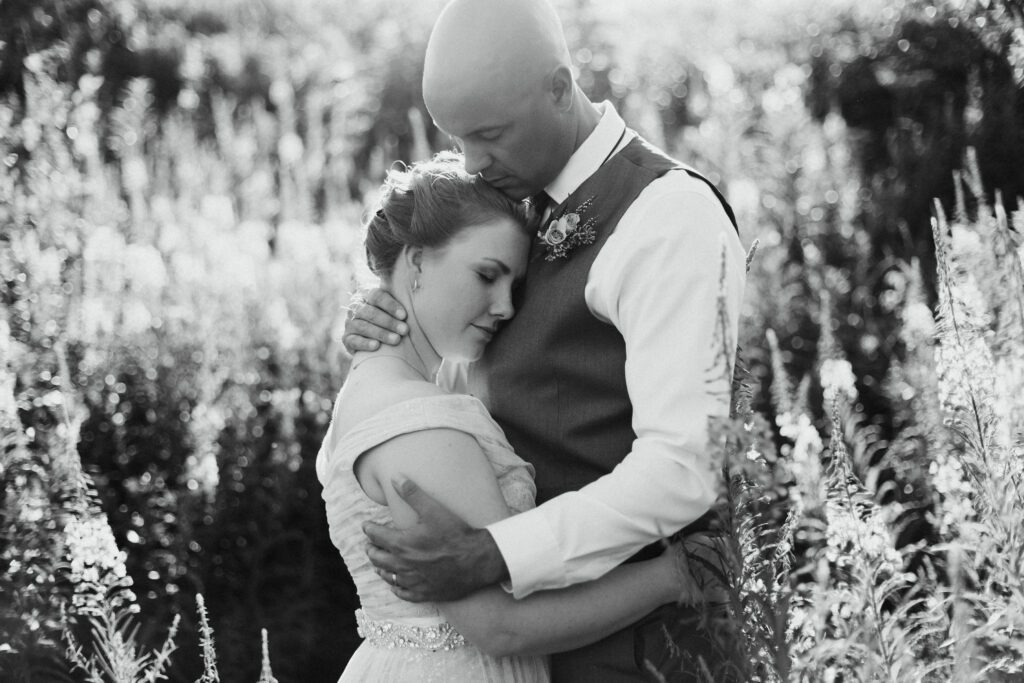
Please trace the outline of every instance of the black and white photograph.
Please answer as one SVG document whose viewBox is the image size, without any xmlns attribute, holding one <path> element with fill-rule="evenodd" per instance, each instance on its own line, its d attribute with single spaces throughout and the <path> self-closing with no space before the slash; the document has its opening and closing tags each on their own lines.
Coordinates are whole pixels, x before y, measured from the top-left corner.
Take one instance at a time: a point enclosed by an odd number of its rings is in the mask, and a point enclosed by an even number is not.
<svg viewBox="0 0 1024 683">
<path fill-rule="evenodd" d="M 1009 0 L 0 0 L 0 681 L 15 683 L 952 683 L 1024 681 L 1024 1 Z"/>
</svg>

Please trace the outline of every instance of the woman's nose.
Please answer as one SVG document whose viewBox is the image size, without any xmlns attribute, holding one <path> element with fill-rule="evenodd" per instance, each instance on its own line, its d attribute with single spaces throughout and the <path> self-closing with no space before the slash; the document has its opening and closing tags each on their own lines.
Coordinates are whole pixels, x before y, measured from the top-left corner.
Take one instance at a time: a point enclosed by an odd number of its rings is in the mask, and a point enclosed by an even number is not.
<svg viewBox="0 0 1024 683">
<path fill-rule="evenodd" d="M 495 300 L 492 304 L 490 314 L 502 320 L 507 320 L 513 317 L 515 310 L 512 301 L 512 297 L 511 288 L 503 288 L 502 292 Z"/>
</svg>

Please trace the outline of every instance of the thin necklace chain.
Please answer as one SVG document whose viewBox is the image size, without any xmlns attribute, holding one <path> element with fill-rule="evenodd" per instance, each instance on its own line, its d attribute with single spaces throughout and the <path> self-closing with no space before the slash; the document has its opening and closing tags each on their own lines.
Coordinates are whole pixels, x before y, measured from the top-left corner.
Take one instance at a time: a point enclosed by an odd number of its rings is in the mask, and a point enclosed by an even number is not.
<svg viewBox="0 0 1024 683">
<path fill-rule="evenodd" d="M 400 355 L 390 354 L 384 354 L 378 353 L 376 354 L 367 356 L 359 361 L 351 364 L 349 370 L 350 372 L 369 360 L 377 358 L 393 358 L 399 360 L 412 369 L 419 376 L 425 381 L 430 382 L 431 381 L 422 370 Z"/>
<path fill-rule="evenodd" d="M 389 357 L 398 359 L 409 367 L 419 376 L 425 381 L 429 383 L 436 383 L 436 379 L 430 379 L 428 375 L 428 366 L 413 339 L 413 333 L 410 325 L 410 329 L 408 341 L 422 368 L 417 367 L 402 355 L 392 354 L 380 354 L 371 355 L 350 366 L 349 371 L 353 370 L 363 363 L 373 358 Z M 410 302 L 410 311 L 412 320 L 418 322 L 414 305 Z M 433 351 L 433 346 L 424 334 L 424 338 Z"/>
<path fill-rule="evenodd" d="M 423 367 L 425 371 L 428 367 L 412 338 L 412 335 L 410 331 L 410 337 L 409 339 L 410 345 L 422 367 Z M 428 382 L 433 380 L 427 379 L 426 374 L 420 373 Z M 428 339 L 427 344 L 433 348 Z"/>
<path fill-rule="evenodd" d="M 424 339 L 434 354 L 440 357 L 437 353 L 429 339 L 425 333 L 419 325 L 418 318 L 415 307 L 415 293 L 410 291 L 410 302 L 409 306 L 411 317 L 410 323 L 414 322 L 416 326 L 422 334 Z M 413 327 L 411 324 L 408 339 L 412 349 L 424 370 L 427 370 L 429 366 L 425 361 L 416 344 L 413 333 Z M 423 374 L 425 380 L 427 374 Z"/>
</svg>

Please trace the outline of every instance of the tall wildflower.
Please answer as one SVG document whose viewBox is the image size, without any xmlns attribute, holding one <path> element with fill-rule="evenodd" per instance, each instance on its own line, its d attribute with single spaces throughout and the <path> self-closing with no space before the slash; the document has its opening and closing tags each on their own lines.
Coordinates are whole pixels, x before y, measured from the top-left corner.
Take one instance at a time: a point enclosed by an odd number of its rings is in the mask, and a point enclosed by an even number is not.
<svg viewBox="0 0 1024 683">
<path fill-rule="evenodd" d="M 138 627 L 132 618 L 139 610 L 125 565 L 126 553 L 118 549 L 108 519 L 99 507 L 91 478 L 83 472 L 76 448 L 81 418 L 72 421 L 71 414 L 81 415 L 82 409 L 76 404 L 72 395 L 68 394 L 64 400 L 65 430 L 69 440 L 62 457 L 62 468 L 75 487 L 70 490 L 79 502 L 71 508 L 79 512 L 69 516 L 63 530 L 64 558 L 63 571 L 73 590 L 71 602 L 65 606 L 64 639 L 67 643 L 66 657 L 75 669 L 81 669 L 94 683 L 151 683 L 165 678 L 164 671 L 175 648 L 174 641 L 179 622 L 176 615 L 161 650 L 143 653 L 137 639 Z M 88 623 L 91 640 L 91 654 L 79 643 L 74 630 L 74 622 Z M 62 348 L 57 355 L 62 378 L 70 377 Z M 69 386 L 66 378 L 61 386 Z"/>
<path fill-rule="evenodd" d="M 951 250 L 955 243 L 941 207 L 937 205 L 932 224 L 937 260 L 937 284 L 939 300 L 936 322 L 936 340 L 935 355 L 938 384 L 938 397 L 947 425 L 963 438 L 963 447 L 947 453 L 937 453 L 933 473 L 934 486 L 942 494 L 943 526 L 952 528 L 954 535 L 963 523 L 975 518 L 977 502 L 975 485 L 982 482 L 994 436 L 994 416 L 990 410 L 994 388 L 993 359 L 982 335 L 988 324 L 988 312 L 971 273 L 962 283 L 956 276 L 954 257 Z M 959 243 L 961 257 L 965 257 L 965 239 L 961 236 Z M 959 224 L 956 229 L 962 233 L 966 228 Z"/>
<path fill-rule="evenodd" d="M 0 185 L 0 220 L 5 225 L 4 249 L 0 257 L 0 280 L 17 285 L 5 290 L 3 320 L 0 324 L 0 475 L 4 484 L 2 590 L 13 589 L 12 607 L 23 612 L 22 633 L 3 607 L 2 636 L 11 646 L 7 652 L 28 661 L 41 654 L 40 642 L 52 657 L 61 636 L 67 642 L 66 659 L 91 681 L 135 682 L 160 679 L 173 647 L 172 636 L 159 652 L 144 654 L 138 649 L 132 617 L 138 610 L 123 552 L 119 550 L 91 477 L 84 471 L 78 451 L 81 428 L 87 412 L 75 390 L 77 377 L 70 371 L 68 358 L 76 349 L 68 330 L 75 325 L 73 289 L 81 250 L 80 235 L 67 227 L 86 224 L 93 187 L 81 172 L 68 139 L 77 135 L 75 108 L 83 102 L 54 76 L 62 63 L 64 46 L 26 58 L 25 101 L 15 139 L 30 153 L 16 163 Z M 78 644 L 83 635 L 89 640 L 85 646 Z M 19 154 L 6 155 L 8 163 Z"/>
<path fill-rule="evenodd" d="M 947 544 L 949 563 L 955 567 L 954 590 L 947 592 L 962 657 L 970 657 L 970 662 L 957 661 L 957 669 L 987 676 L 1024 674 L 1024 586 L 1021 582 L 1021 568 L 1024 564 L 1024 480 L 1024 465 L 1020 437 L 1022 422 L 1017 407 L 1024 384 L 1021 380 L 1019 354 L 1003 335 L 1011 328 L 1015 294 L 994 299 L 997 309 L 989 308 L 985 297 L 973 297 L 976 290 L 989 285 L 979 284 L 973 266 L 985 250 L 984 241 L 975 251 L 957 246 L 957 231 L 975 231 L 958 210 L 958 222 L 950 227 L 941 206 L 936 205 L 933 229 L 937 254 L 939 305 L 937 328 L 940 394 L 947 423 L 963 442 L 950 466 L 967 486 L 958 502 L 965 512 L 957 519 L 956 536 Z M 992 221 L 991 209 L 981 200 L 976 225 Z M 1000 229 L 997 213 L 993 230 L 978 230 L 990 242 Z M 1009 305 L 1011 323 L 1002 315 Z M 973 238 L 967 238 L 969 246 L 976 246 Z M 937 476 L 936 487 L 944 484 Z"/>
<path fill-rule="evenodd" d="M 833 329 L 834 321 L 834 307 L 831 290 L 823 286 L 820 291 L 820 310 L 818 316 L 820 335 L 818 343 L 818 371 L 826 405 L 835 405 L 851 403 L 857 398 L 856 378 L 851 365 L 835 337 Z"/>
<path fill-rule="evenodd" d="M 782 445 L 782 454 L 793 483 L 789 494 L 800 507 L 809 510 L 818 510 L 822 501 L 821 493 L 822 470 L 820 462 L 823 444 L 811 416 L 806 409 L 798 409 L 798 406 L 806 406 L 805 402 L 795 400 L 776 334 L 770 328 L 766 333 L 773 369 L 773 378 L 771 390 L 779 434 L 789 442 Z"/>
<path fill-rule="evenodd" d="M 791 613 L 789 608 L 792 597 L 792 562 L 794 533 L 801 514 L 798 503 L 790 508 L 785 523 L 779 528 L 774 523 L 771 507 L 766 505 L 765 490 L 756 482 L 734 473 L 729 480 L 725 499 L 727 506 L 727 549 L 732 561 L 727 581 L 731 615 L 737 623 L 738 638 L 735 647 L 740 666 L 745 675 L 742 680 L 770 682 L 787 680 L 791 665 L 789 633 Z"/>
<path fill-rule="evenodd" d="M 973 147 L 966 152 L 966 170 L 956 177 L 958 187 L 963 184 L 978 204 L 975 219 L 971 221 L 966 220 L 966 211 L 961 207 L 964 192 L 960 191 L 953 229 L 954 235 L 966 233 L 969 227 L 976 236 L 978 250 L 965 254 L 954 254 L 960 274 L 974 273 L 993 318 L 993 329 L 997 334 L 993 336 L 994 353 L 998 358 L 1009 354 L 1020 358 L 1024 351 L 1015 341 L 1024 337 L 1024 265 L 1020 251 L 1024 243 L 1019 233 L 1013 233 L 1000 193 L 996 191 L 994 203 L 989 204 L 981 180 L 976 153 Z"/>
<path fill-rule="evenodd" d="M 12 175 L 18 182 L 3 186 L 6 248 L 1 264 L 4 282 L 25 283 L 9 292 L 2 333 L 3 349 L 4 439 L 16 447 L 4 450 L 5 497 L 7 505 L 20 509 L 13 526 L 5 527 L 5 555 L 14 556 L 5 573 L 17 584 L 32 576 L 33 588 L 16 591 L 26 598 L 49 591 L 49 600 L 59 600 L 65 620 L 96 617 L 104 611 L 129 613 L 135 607 L 131 584 L 105 515 L 100 509 L 93 481 L 84 471 L 76 449 L 85 412 L 72 390 L 73 382 L 68 366 L 66 327 L 68 318 L 65 265 L 77 251 L 76 241 L 58 226 L 75 214 L 84 188 L 63 132 L 71 106 L 70 89 L 58 83 L 53 74 L 59 65 L 61 48 L 26 58 L 26 102 L 20 128 L 23 144 L 32 154 Z M 36 408 L 35 418 L 25 428 L 15 408 Z M 29 631 L 41 631 L 39 620 L 31 618 Z M 30 616 L 41 605 L 22 605 Z M 17 326 L 17 340 L 10 333 L 12 322 Z M 56 636 L 60 624 L 49 624 Z M 49 350 L 38 354 L 36 347 Z"/>
<path fill-rule="evenodd" d="M 30 439 L 19 417 L 15 382 L 20 358 L 25 349 L 11 337 L 7 321 L 0 318 L 0 487 L 0 594 L 0 633 L 4 637 L 0 649 L 0 674 L 13 675 L 15 668 L 41 653 L 58 651 L 59 608 L 63 598 L 55 567 L 57 514 L 59 510 L 52 505 L 49 487 L 50 481 L 44 464 L 30 446 Z"/>
<path fill-rule="evenodd" d="M 200 622 L 200 646 L 202 650 L 204 673 L 197 683 L 219 683 L 220 679 L 214 643 L 214 633 L 210 623 L 204 597 L 198 592 L 195 599 Z"/>
<path fill-rule="evenodd" d="M 726 482 L 719 512 L 723 535 L 714 548 L 720 560 L 712 571 L 724 585 L 728 597 L 725 616 L 717 617 L 719 643 L 730 655 L 726 660 L 731 672 L 700 670 L 705 680 L 718 680 L 727 673 L 741 680 L 772 682 L 786 680 L 790 657 L 785 639 L 794 523 L 799 514 L 791 513 L 789 522 L 780 530 L 774 527 L 774 508 L 769 485 L 774 476 L 772 468 L 776 460 L 769 426 L 762 416 L 753 411 L 751 381 L 739 355 L 733 368 L 724 285 L 724 261 L 718 307 L 718 328 L 714 339 L 720 366 L 710 375 L 721 379 L 723 364 L 726 372 L 732 372 L 732 415 L 726 419 L 713 420 L 709 431 L 711 448 L 722 464 Z"/>
<path fill-rule="evenodd" d="M 827 269 L 825 278 L 830 284 L 821 288 L 819 314 L 820 335 L 817 348 L 817 362 L 818 378 L 821 386 L 824 406 L 838 412 L 838 424 L 844 429 L 841 437 L 846 445 L 849 462 L 853 473 L 873 496 L 877 496 L 882 470 L 880 453 L 886 445 L 873 425 L 868 425 L 858 402 L 859 396 L 854 369 L 844 350 L 835 337 L 834 330 L 836 318 L 834 311 L 833 290 L 840 291 L 847 290 L 846 276 L 835 269 Z M 897 505 L 890 504 L 880 508 L 891 521 L 901 511 Z"/>
<path fill-rule="evenodd" d="M 172 622 L 166 639 L 161 649 L 153 652 L 141 652 L 137 639 L 138 627 L 132 624 L 128 613 L 109 603 L 97 606 L 97 612 L 90 618 L 92 643 L 92 654 L 87 655 L 86 650 L 77 640 L 70 630 L 64 634 L 68 643 L 67 658 L 74 668 L 82 671 L 90 683 L 153 683 L 166 678 L 165 671 L 171 655 L 175 649 L 174 642 L 180 620 L 177 614 Z"/>
<path fill-rule="evenodd" d="M 830 451 L 831 459 L 827 472 L 827 488 L 825 544 L 815 562 L 813 582 L 801 588 L 797 602 L 804 607 L 804 618 L 794 627 L 796 673 L 812 680 L 882 680 L 886 681 L 925 680 L 930 673 L 929 662 L 918 658 L 920 653 L 930 652 L 939 631 L 934 626 L 913 616 L 914 601 L 909 597 L 915 577 L 905 572 L 903 557 L 895 548 L 887 518 L 852 470 L 848 451 L 843 440 L 838 407 L 833 403 Z"/>
<path fill-rule="evenodd" d="M 805 545 L 804 580 L 795 583 L 790 609 L 789 637 L 793 654 L 793 673 L 799 680 L 925 680 L 932 674 L 930 658 L 943 631 L 942 622 L 915 614 L 922 611 L 914 594 L 915 576 L 905 571 L 905 559 L 895 546 L 895 521 L 902 509 L 896 504 L 879 505 L 875 500 L 879 472 L 878 457 L 882 443 L 874 431 L 866 427 L 855 405 L 858 395 L 854 371 L 833 334 L 833 287 L 819 282 L 821 295 L 818 319 L 821 332 L 818 343 L 818 374 L 826 406 L 831 412 L 827 465 L 820 480 L 822 504 L 816 517 L 809 517 L 802 534 Z M 828 272 L 818 279 L 841 285 L 839 272 Z M 798 480 L 790 490 L 798 493 L 804 490 Z"/>
<path fill-rule="evenodd" d="M 279 683 L 274 676 L 271 667 L 269 653 L 267 629 L 261 629 L 262 655 L 261 674 L 257 683 Z"/>
<path fill-rule="evenodd" d="M 84 518 L 72 517 L 64 528 L 69 581 L 75 589 L 69 609 L 73 615 L 94 616 L 101 614 L 106 606 L 125 609 L 129 612 L 138 612 L 131 580 L 127 575 L 125 564 L 126 554 L 118 549 L 108 522 L 103 515 L 94 514 Z"/>
<path fill-rule="evenodd" d="M 922 510 L 935 510 L 935 520 L 930 522 L 939 535 L 946 534 L 955 520 L 963 515 L 956 510 L 942 507 L 947 503 L 952 506 L 966 494 L 966 484 L 956 471 L 950 469 L 948 462 L 959 448 L 944 425 L 935 370 L 935 322 L 932 310 L 927 301 L 919 262 L 915 260 L 889 272 L 887 277 L 894 290 L 891 308 L 900 324 L 897 338 L 903 349 L 902 360 L 893 357 L 883 385 L 885 393 L 893 407 L 893 437 L 886 452 L 884 464 L 891 469 L 894 481 L 902 483 L 904 492 Z M 935 476 L 941 471 L 954 473 L 944 478 L 950 488 L 942 491 L 937 490 Z"/>
</svg>

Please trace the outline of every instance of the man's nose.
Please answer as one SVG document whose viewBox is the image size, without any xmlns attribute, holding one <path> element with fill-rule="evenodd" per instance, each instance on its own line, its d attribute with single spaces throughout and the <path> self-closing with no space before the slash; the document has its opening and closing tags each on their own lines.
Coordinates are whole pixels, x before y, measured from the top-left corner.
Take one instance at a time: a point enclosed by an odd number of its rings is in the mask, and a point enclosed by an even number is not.
<svg viewBox="0 0 1024 683">
<path fill-rule="evenodd" d="M 471 175 L 482 174 L 491 164 L 491 157 L 481 146 L 473 144 L 464 144 L 463 150 L 465 158 L 465 164 L 466 172 Z"/>
</svg>

